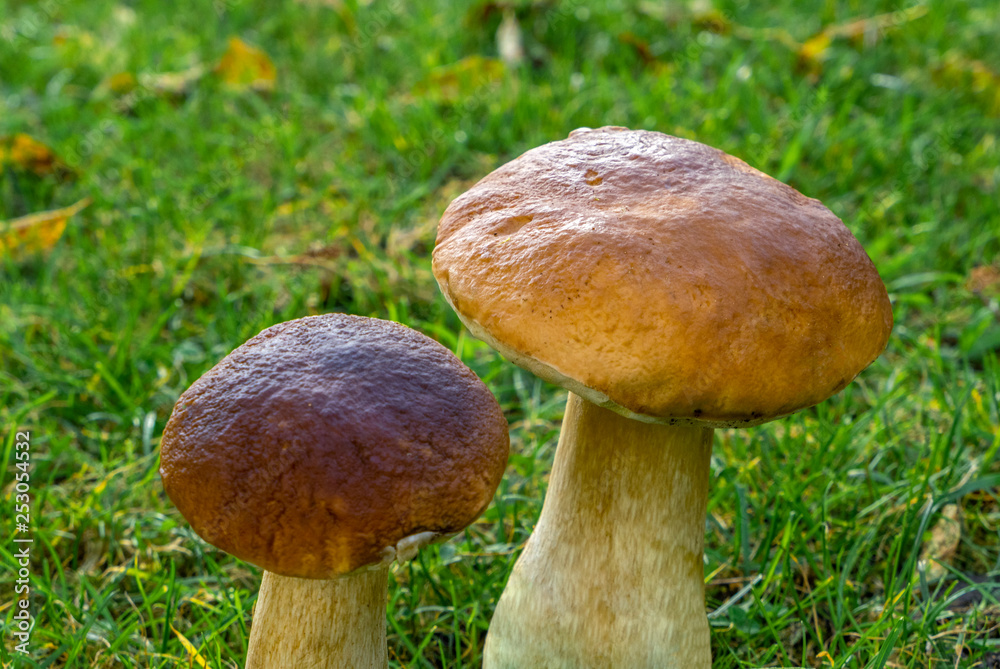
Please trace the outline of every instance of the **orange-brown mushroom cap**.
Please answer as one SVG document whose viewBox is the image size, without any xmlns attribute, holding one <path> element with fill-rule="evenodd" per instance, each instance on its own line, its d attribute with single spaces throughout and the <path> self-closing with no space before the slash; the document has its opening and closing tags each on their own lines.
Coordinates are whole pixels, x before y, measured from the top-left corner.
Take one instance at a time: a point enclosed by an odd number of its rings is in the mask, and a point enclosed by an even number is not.
<svg viewBox="0 0 1000 669">
<path fill-rule="evenodd" d="M 518 364 L 593 401 L 630 417 L 659 422 L 697 422 L 716 426 L 757 424 L 817 403 L 843 388 L 884 350 L 893 322 L 887 292 L 871 260 L 843 223 L 822 204 L 715 148 L 659 133 L 610 127 L 573 132 L 568 139 L 543 145 L 498 168 L 449 205 L 441 220 L 433 260 L 434 272 L 443 293 L 472 332 Z"/>
<path fill-rule="evenodd" d="M 200 536 L 221 549 L 279 575 L 327 579 L 392 559 L 397 545 L 416 535 L 424 538 L 451 535 L 471 524 L 489 504 L 502 476 L 509 447 L 507 425 L 496 400 L 482 382 L 446 348 L 418 332 L 391 322 L 336 313 L 285 322 L 267 329 L 232 352 L 182 394 L 165 429 L 161 445 L 161 474 L 166 493 Z"/>
</svg>

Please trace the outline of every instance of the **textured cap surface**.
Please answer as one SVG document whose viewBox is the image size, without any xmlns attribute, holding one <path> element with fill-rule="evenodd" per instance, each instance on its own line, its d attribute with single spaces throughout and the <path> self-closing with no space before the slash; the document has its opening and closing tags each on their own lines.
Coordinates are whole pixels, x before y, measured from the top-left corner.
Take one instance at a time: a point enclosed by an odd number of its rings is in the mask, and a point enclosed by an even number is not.
<svg viewBox="0 0 1000 669">
<path fill-rule="evenodd" d="M 885 348 L 892 325 L 891 307 L 883 283 L 865 251 L 840 220 L 823 205 L 715 148 L 660 133 L 613 128 L 574 131 L 569 138 L 536 148 L 494 171 L 449 205 L 440 222 L 433 269 L 443 293 L 472 332 L 518 364 L 595 402 L 631 417 L 662 422 L 702 421 L 716 426 L 757 424 L 814 404 L 841 390 Z"/>
<path fill-rule="evenodd" d="M 387 560 L 431 538 L 461 531 L 486 509 L 502 476 L 508 454 L 508 427 L 495 398 L 477 377 L 443 346 L 418 332 L 391 322 L 336 313 L 285 322 L 267 329 L 232 352 L 182 394 L 165 429 L 161 445 L 161 474 L 166 492 L 198 534 L 217 547 L 272 572 L 288 576 L 327 578 Z"/>
</svg>

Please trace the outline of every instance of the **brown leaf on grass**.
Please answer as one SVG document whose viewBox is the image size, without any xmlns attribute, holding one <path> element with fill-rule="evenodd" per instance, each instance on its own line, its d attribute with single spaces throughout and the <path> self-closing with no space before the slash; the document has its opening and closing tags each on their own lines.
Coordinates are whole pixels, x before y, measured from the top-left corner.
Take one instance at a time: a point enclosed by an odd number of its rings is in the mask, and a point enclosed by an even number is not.
<svg viewBox="0 0 1000 669">
<path fill-rule="evenodd" d="M 72 173 L 72 169 L 60 159 L 51 148 L 26 134 L 17 134 L 0 137 L 0 169 L 5 165 L 43 177 L 53 174 L 64 176 Z"/>
<path fill-rule="evenodd" d="M 452 64 L 436 68 L 414 86 L 412 92 L 415 97 L 424 98 L 436 102 L 453 103 L 479 91 L 486 86 L 498 83 L 504 75 L 505 67 L 502 61 L 477 55 L 472 55 Z"/>
<path fill-rule="evenodd" d="M 344 255 L 351 255 L 351 251 L 340 244 L 330 244 L 312 249 L 300 254 L 290 255 L 279 255 L 252 257 L 246 256 L 248 262 L 259 265 L 290 265 L 311 266 L 330 269 L 334 269 L 338 266 L 333 262 Z"/>
<path fill-rule="evenodd" d="M 0 255 L 17 253 L 44 252 L 49 251 L 61 237 L 66 227 L 68 219 L 90 204 L 90 198 L 85 198 L 68 207 L 54 210 L 35 213 L 5 222 L 0 222 Z"/>
<path fill-rule="evenodd" d="M 822 63 L 828 56 L 828 50 L 837 38 L 849 39 L 867 46 L 872 45 L 887 32 L 926 15 L 928 10 L 925 5 L 919 4 L 905 9 L 827 26 L 801 44 L 797 50 L 799 67 L 813 76 L 818 76 L 822 69 Z"/>
<path fill-rule="evenodd" d="M 647 42 L 630 31 L 626 31 L 619 34 L 618 38 L 620 42 L 633 48 L 636 53 L 642 61 L 644 65 L 649 66 L 656 62 L 656 58 Z"/>
<path fill-rule="evenodd" d="M 96 532 L 85 531 L 82 536 L 77 536 L 77 542 L 82 539 L 84 556 L 82 561 L 76 569 L 77 573 L 89 575 L 97 575 L 101 573 L 107 560 L 108 546 L 106 540 L 100 538 Z"/>
<path fill-rule="evenodd" d="M 1000 268 L 993 265 L 982 265 L 972 269 L 966 282 L 967 289 L 986 301 L 1000 298 Z"/>
<path fill-rule="evenodd" d="M 501 14 L 509 8 L 514 8 L 514 4 L 509 2 L 499 1 L 487 1 L 483 2 L 475 2 L 469 3 L 464 20 L 467 28 L 478 28 L 484 25 L 496 14 Z"/>
<path fill-rule="evenodd" d="M 262 50 L 246 43 L 236 37 L 231 37 L 229 43 L 228 48 L 216 66 L 214 71 L 226 85 L 236 89 L 250 89 L 260 92 L 268 92 L 273 91 L 276 80 L 276 68 L 268 55 Z"/>
<path fill-rule="evenodd" d="M 944 565 L 950 565 L 957 550 L 961 536 L 961 511 L 957 504 L 950 504 L 943 507 L 941 511 L 941 516 L 930 531 L 930 535 L 924 543 L 920 556 L 920 566 L 929 582 L 938 580 L 947 574 L 948 570 Z"/>
<path fill-rule="evenodd" d="M 696 29 L 722 35 L 727 35 L 731 33 L 733 29 L 733 24 L 727 16 L 713 7 L 708 6 L 700 8 L 694 12 L 691 18 L 693 25 Z"/>
</svg>

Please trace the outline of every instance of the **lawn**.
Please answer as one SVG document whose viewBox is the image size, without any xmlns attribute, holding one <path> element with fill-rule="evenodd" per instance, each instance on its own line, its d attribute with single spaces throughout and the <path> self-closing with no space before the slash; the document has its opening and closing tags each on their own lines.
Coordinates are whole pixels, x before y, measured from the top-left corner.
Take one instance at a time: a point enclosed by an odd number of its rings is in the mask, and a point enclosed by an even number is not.
<svg viewBox="0 0 1000 669">
<path fill-rule="evenodd" d="M 888 287 L 897 321 L 887 351 L 846 390 L 815 408 L 757 428 L 715 432 L 704 574 L 716 667 L 1000 667 L 1000 363 L 1000 8 L 990 0 L 899 5 L 888 2 L 548 2 L 472 3 L 326 0 L 274 3 L 227 0 L 186 4 L 0 0 L 0 221 L 85 202 L 61 233 L 17 245 L 0 229 L 0 448 L 3 521 L 0 581 L 4 667 L 235 667 L 243 664 L 260 571 L 200 541 L 165 497 L 158 474 L 158 441 L 177 395 L 225 354 L 268 325 L 311 314 L 339 311 L 400 321 L 439 340 L 462 358 L 497 395 L 511 425 L 512 453 L 496 502 L 466 533 L 392 570 L 388 621 L 390 662 L 401 667 L 478 667 L 491 613 L 540 509 L 567 394 L 516 368 L 469 335 L 439 293 L 429 268 L 438 217 L 450 201 L 488 172 L 526 150 L 584 126 L 619 125 L 657 130 L 719 147 L 830 206 L 864 245 Z M 30 432 L 30 593 L 30 656 L 15 653 L 18 564 L 15 523 L 18 430 Z"/>
</svg>

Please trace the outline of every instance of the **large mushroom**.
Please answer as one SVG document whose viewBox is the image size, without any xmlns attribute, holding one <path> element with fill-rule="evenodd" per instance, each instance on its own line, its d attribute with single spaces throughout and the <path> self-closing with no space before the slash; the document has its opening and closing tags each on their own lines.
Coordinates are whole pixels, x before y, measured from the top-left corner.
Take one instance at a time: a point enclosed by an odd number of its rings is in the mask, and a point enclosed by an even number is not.
<svg viewBox="0 0 1000 669">
<path fill-rule="evenodd" d="M 471 332 L 515 363 L 570 391 L 546 499 L 536 528 L 514 568 L 495 613 L 485 647 L 485 669 L 539 667 L 708 668 L 711 662 L 709 630 L 704 608 L 703 548 L 712 428 L 753 426 L 810 406 L 841 390 L 884 350 L 893 322 L 884 284 L 864 250 L 840 220 L 824 206 L 729 155 L 699 143 L 652 132 L 607 127 L 574 131 L 569 138 L 536 148 L 496 170 L 450 204 L 441 220 L 432 265 L 442 292 Z"/>
<path fill-rule="evenodd" d="M 252 625 L 246 669 L 282 669 L 294 667 L 374 669 L 388 667 L 385 626 L 388 569 L 393 560 L 410 560 L 421 546 L 461 532 L 488 506 L 502 476 L 508 453 L 507 425 L 497 402 L 482 382 L 447 349 L 425 336 L 394 322 L 331 313 L 287 322 L 268 328 L 229 354 L 180 396 L 161 441 L 161 475 L 166 492 L 202 539 L 265 570 Z"/>
</svg>

